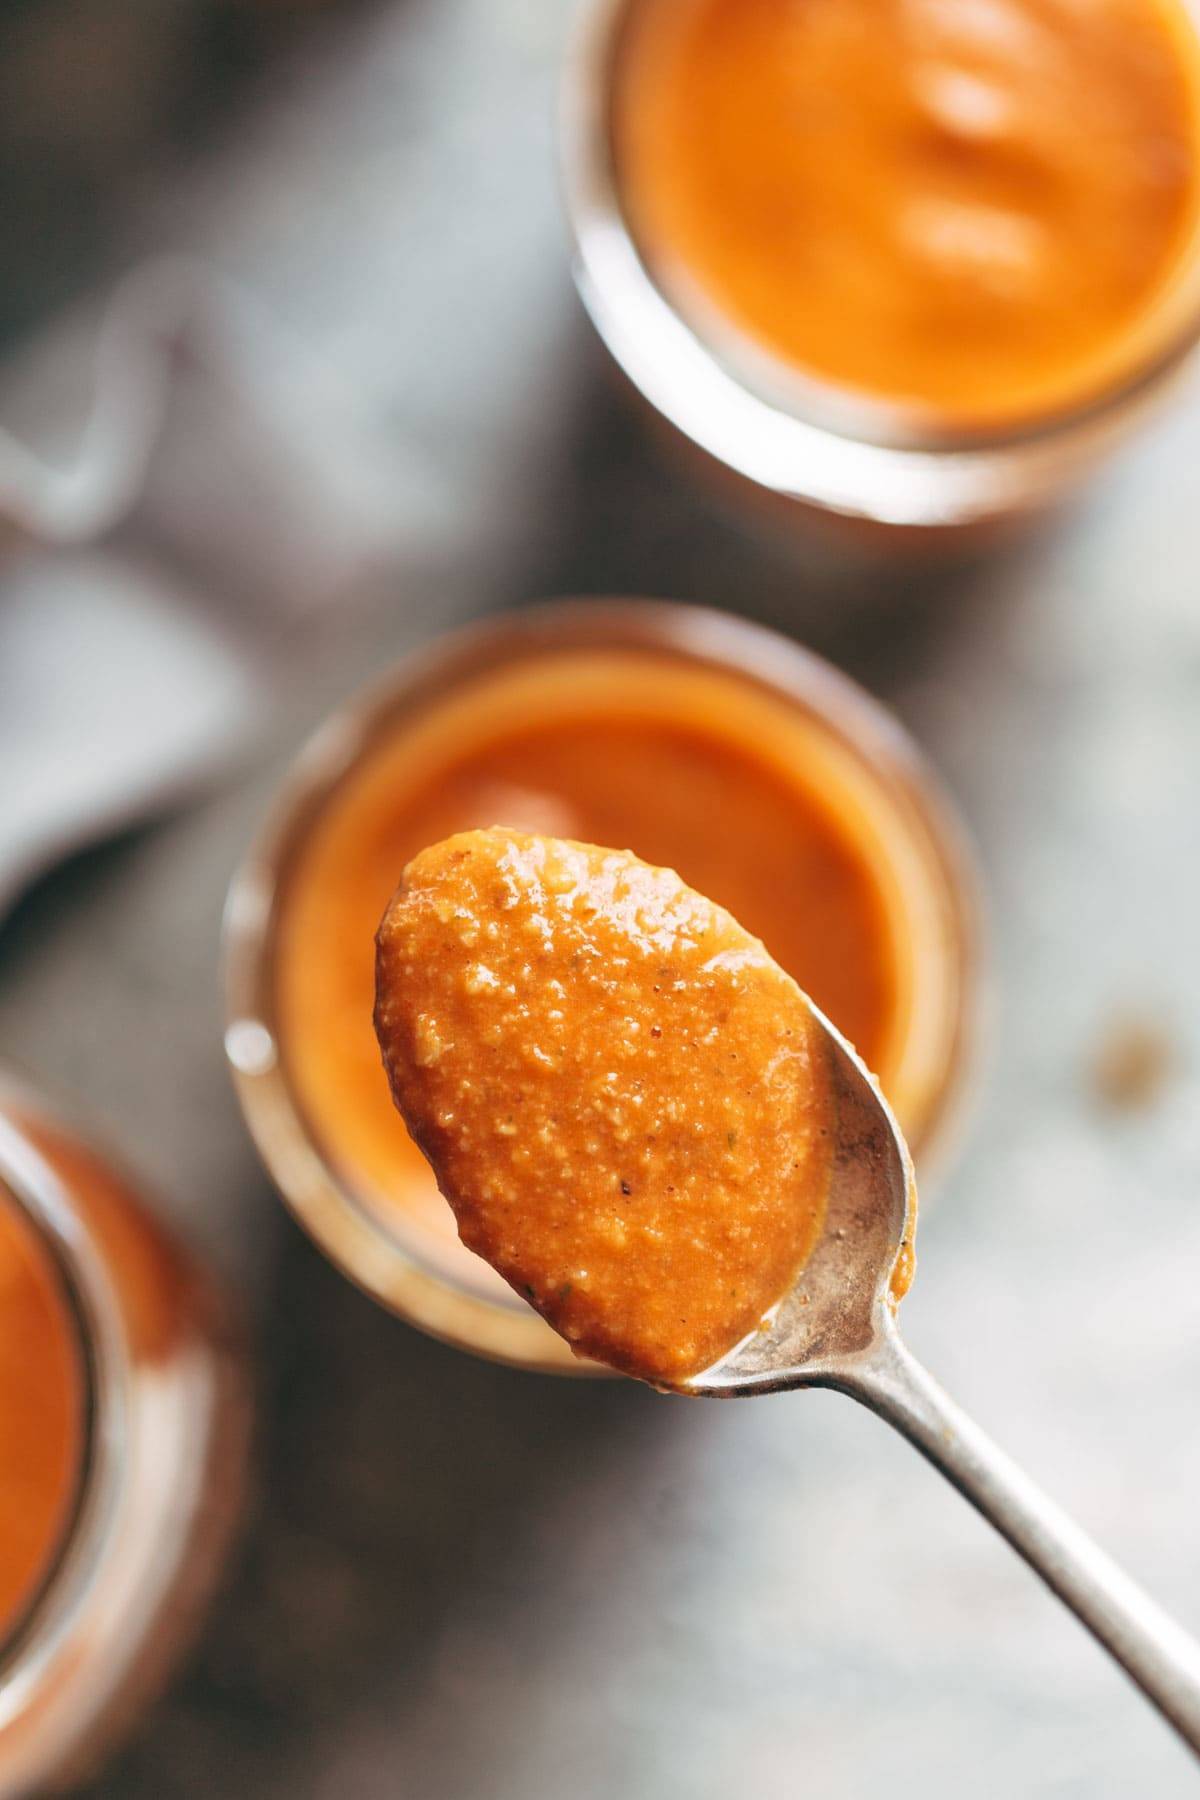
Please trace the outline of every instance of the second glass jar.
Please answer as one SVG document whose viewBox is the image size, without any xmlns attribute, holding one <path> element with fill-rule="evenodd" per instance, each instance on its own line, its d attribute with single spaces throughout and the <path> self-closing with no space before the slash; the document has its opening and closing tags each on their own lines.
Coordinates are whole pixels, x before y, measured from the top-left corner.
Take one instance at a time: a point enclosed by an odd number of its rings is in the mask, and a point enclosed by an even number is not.
<svg viewBox="0 0 1200 1800">
<path fill-rule="evenodd" d="M 465 1348 L 525 1366 L 576 1372 L 582 1367 L 546 1325 L 454 1236 L 453 1218 L 391 1103 L 371 1027 L 374 931 L 408 857 L 451 831 L 493 823 L 613 844 L 672 867 L 742 918 L 853 1041 L 878 1073 L 926 1169 L 958 1093 L 972 1035 L 977 967 L 974 885 L 960 834 L 930 772 L 897 724 L 849 680 L 782 637 L 722 613 L 657 602 L 544 605 L 466 630 L 404 663 L 382 685 L 335 717 L 304 750 L 230 896 L 227 918 L 227 1051 L 248 1124 L 286 1200 L 319 1243 L 360 1285 L 410 1321 Z"/>
</svg>

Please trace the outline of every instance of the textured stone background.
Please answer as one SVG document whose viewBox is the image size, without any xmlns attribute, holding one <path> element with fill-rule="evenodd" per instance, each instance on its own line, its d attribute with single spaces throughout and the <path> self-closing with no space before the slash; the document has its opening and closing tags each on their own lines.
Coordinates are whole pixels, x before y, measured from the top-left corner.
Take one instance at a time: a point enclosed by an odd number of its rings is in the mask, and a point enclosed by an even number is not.
<svg viewBox="0 0 1200 1800">
<path fill-rule="evenodd" d="M 514 601 L 567 591 L 674 594 L 745 610 L 821 647 L 899 710 L 945 774 L 977 839 L 991 904 L 992 1018 L 973 1120 L 926 1219 L 907 1335 L 955 1394 L 1182 1617 L 1200 1628 L 1200 590 L 1200 394 L 1193 392 L 1055 532 L 1000 562 L 956 574 L 859 577 L 742 533 L 646 437 L 612 385 L 571 292 L 552 160 L 554 76 L 567 17 L 554 0 L 441 0 L 310 10 L 24 4 L 6 18 L 5 167 L 14 276 L 5 304 L 12 334 L 156 245 L 194 246 L 246 280 L 359 387 L 426 483 L 401 564 L 341 612 L 296 670 L 284 717 L 254 772 L 186 815 L 83 858 L 39 886 L 0 933 L 0 1047 L 88 1102 L 120 1135 L 177 1214 L 246 1289 L 262 1364 L 258 1502 L 221 1603 L 183 1680 L 90 1793 L 105 1800 L 200 1800 L 200 1796 L 446 1800 L 634 1800 L 805 1792 L 830 1800 L 951 1796 L 1168 1800 L 1195 1792 L 1195 1766 L 1117 1672 L 947 1487 L 871 1418 L 835 1396 L 801 1395 L 731 1406 L 670 1403 L 627 1385 L 565 1384 L 490 1368 L 428 1342 L 372 1307 L 318 1258 L 279 1208 L 242 1132 L 221 1064 L 216 955 L 222 893 L 289 747 L 363 673 L 447 624 Z M 1094 1056 L 1124 1017 L 1165 1037 L 1170 1066 L 1150 1105 L 1122 1113 L 1095 1094 Z M 106 15 L 124 21 L 127 85 L 94 75 Z M 47 101 L 74 84 L 75 137 L 62 146 Z M 116 116 L 92 88 L 140 97 Z"/>
</svg>

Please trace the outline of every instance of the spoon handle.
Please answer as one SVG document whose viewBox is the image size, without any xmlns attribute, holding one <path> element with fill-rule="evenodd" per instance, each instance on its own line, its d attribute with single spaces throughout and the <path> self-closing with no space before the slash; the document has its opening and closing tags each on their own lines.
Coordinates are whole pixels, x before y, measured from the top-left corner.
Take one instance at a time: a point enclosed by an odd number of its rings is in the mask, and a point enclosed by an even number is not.
<svg viewBox="0 0 1200 1800">
<path fill-rule="evenodd" d="M 1158 1606 L 1103 1550 L 958 1408 L 904 1346 L 892 1324 L 869 1353 L 839 1368 L 830 1383 L 862 1402 L 906 1436 L 1002 1534 L 1122 1666 L 1195 1752 L 1200 1755 L 1200 1645 Z"/>
</svg>

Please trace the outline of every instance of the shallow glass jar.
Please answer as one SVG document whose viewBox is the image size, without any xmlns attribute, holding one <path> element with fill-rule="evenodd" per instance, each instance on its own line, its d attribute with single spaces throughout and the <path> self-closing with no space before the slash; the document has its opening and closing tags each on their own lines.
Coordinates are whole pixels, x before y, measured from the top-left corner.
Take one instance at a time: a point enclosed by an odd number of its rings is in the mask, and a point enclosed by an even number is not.
<svg viewBox="0 0 1200 1800">
<path fill-rule="evenodd" d="M 1200 249 L 1195 248 L 1145 356 L 1107 392 L 1075 408 L 989 431 L 906 426 L 901 415 L 806 378 L 751 342 L 710 305 L 695 303 L 686 318 L 650 270 L 626 218 L 615 154 L 615 91 L 630 22 L 638 11 L 664 0 L 588 0 L 569 49 L 564 78 L 560 121 L 563 177 L 579 292 L 600 336 L 632 386 L 725 490 L 755 512 L 798 521 L 807 516 L 849 527 L 857 544 L 886 548 L 973 547 L 1051 510 L 1077 490 L 1105 459 L 1147 420 L 1180 376 L 1200 336 Z"/>
<path fill-rule="evenodd" d="M 884 710 L 827 664 L 775 633 L 718 612 L 672 604 L 630 601 L 559 603 L 510 614 L 455 634 L 405 661 L 376 688 L 337 714 L 304 748 L 230 893 L 226 927 L 227 1053 L 244 1113 L 256 1143 L 290 1208 L 334 1262 L 384 1305 L 436 1336 L 478 1353 L 527 1367 L 577 1373 L 584 1368 L 538 1316 L 454 1238 L 452 1218 L 391 1108 L 370 1027 L 370 938 L 413 843 L 388 854 L 369 905 L 353 921 L 329 912 L 296 949 L 296 917 L 321 900 L 322 866 L 330 883 L 339 879 L 336 834 L 372 786 L 388 797 L 437 743 L 477 729 L 489 709 L 533 721 L 587 719 L 598 695 L 653 724 L 685 690 L 688 705 L 721 709 L 719 741 L 754 746 L 787 774 L 803 760 L 803 779 L 837 793 L 869 843 L 880 885 L 888 894 L 898 976 L 877 1058 L 888 1065 L 890 1094 L 913 1138 L 922 1171 L 928 1168 L 960 1093 L 974 1026 L 978 977 L 975 886 L 958 828 L 918 751 Z M 293 958 L 339 953 L 354 939 L 353 1053 L 378 1127 L 401 1135 L 428 1189 L 410 1206 L 389 1207 L 386 1172 L 372 1184 L 307 1071 L 319 1050 L 335 1086 L 345 1070 L 321 1041 L 345 1007 L 336 990 L 309 1009 L 310 1026 L 295 1024 Z M 429 826 L 434 837 L 463 825 L 502 822 L 584 836 L 554 816 L 553 778 L 547 795 L 520 797 L 533 816 L 505 817 L 511 791 L 470 801 L 477 814 Z M 737 818 L 708 816 L 703 774 L 698 774 L 687 827 L 738 844 Z M 638 778 L 612 764 L 615 817 L 606 842 L 621 834 L 622 797 Z"/>
<path fill-rule="evenodd" d="M 208 1278 L 153 1219 L 119 1165 L 19 1077 L 0 1071 L 0 1280 L 6 1304 L 0 1323 L 0 1406 L 5 1465 L 0 1471 L 6 1542 L 0 1549 L 0 1797 L 62 1791 L 91 1773 L 160 1689 L 189 1641 L 221 1565 L 242 1494 L 248 1408 L 241 1341 Z"/>
</svg>

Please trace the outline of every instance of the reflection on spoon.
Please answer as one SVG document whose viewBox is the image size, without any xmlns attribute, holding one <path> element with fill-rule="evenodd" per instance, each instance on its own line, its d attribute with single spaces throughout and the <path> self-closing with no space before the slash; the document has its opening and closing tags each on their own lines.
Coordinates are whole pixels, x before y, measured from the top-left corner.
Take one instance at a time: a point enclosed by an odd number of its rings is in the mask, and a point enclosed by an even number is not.
<svg viewBox="0 0 1200 1800">
<path fill-rule="evenodd" d="M 395 1098 L 457 1216 L 463 1241 L 484 1256 L 579 1350 L 673 1393 L 738 1397 L 815 1384 L 849 1393 L 900 1429 L 1003 1533 L 1120 1662 L 1193 1748 L 1200 1751 L 1200 1649 L 953 1405 L 900 1344 L 895 1309 L 911 1277 L 915 1196 L 909 1155 L 887 1104 L 854 1051 L 734 919 L 666 872 L 624 853 L 497 829 L 462 834 L 421 853 L 409 866 L 378 932 L 376 1027 Z"/>
</svg>

